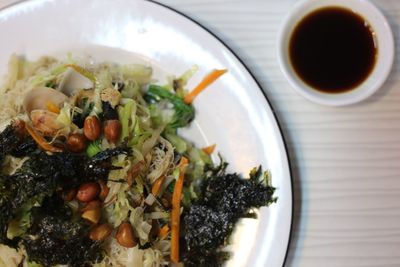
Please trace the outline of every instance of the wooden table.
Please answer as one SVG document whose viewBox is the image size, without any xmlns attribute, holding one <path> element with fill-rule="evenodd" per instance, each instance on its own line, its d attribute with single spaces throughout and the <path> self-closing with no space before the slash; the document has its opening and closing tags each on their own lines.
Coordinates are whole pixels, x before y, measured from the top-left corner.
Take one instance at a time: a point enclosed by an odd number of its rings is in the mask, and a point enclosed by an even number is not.
<svg viewBox="0 0 400 267">
<path fill-rule="evenodd" d="M 311 103 L 293 91 L 279 70 L 276 56 L 277 32 L 285 15 L 296 1 L 289 0 L 159 0 L 164 4 L 170 6 L 191 17 L 209 29 L 225 42 L 248 66 L 262 86 L 276 112 L 288 145 L 293 174 L 295 201 L 293 237 L 286 266 L 324 267 L 337 266 L 350 267 L 400 266 L 400 77 L 397 57 L 391 74 L 384 86 L 374 95 L 364 102 L 352 106 L 336 108 L 327 107 Z M 376 5 L 384 12 L 391 24 L 397 42 L 399 37 L 400 0 L 375 0 Z M 0 8 L 16 0 L 0 0 Z"/>
</svg>

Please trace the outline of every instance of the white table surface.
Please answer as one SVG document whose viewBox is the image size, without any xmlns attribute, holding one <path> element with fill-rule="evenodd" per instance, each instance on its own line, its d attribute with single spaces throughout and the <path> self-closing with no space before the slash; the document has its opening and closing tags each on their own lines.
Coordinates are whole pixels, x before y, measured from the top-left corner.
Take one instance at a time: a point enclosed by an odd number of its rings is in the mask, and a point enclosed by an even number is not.
<svg viewBox="0 0 400 267">
<path fill-rule="evenodd" d="M 276 55 L 276 42 L 278 30 L 283 18 L 295 1 L 290 0 L 161 0 L 159 1 L 180 11 L 204 25 L 225 42 L 247 65 L 260 83 L 276 112 L 287 143 L 292 167 L 295 199 L 294 224 L 292 241 L 286 266 L 327 267 L 333 266 L 370 267 L 380 266 L 385 267 L 400 267 L 400 77 L 398 59 L 388 80 L 378 92 L 366 101 L 352 106 L 337 108 L 326 107 L 311 103 L 295 93 L 290 87 L 279 70 Z M 399 40 L 400 0 L 375 0 L 376 5 L 381 8 L 390 21 L 396 40 Z M 17 0 L 0 0 L 0 8 L 16 1 Z M 6 37 L 2 37 L 1 42 L 6 41 Z"/>
</svg>

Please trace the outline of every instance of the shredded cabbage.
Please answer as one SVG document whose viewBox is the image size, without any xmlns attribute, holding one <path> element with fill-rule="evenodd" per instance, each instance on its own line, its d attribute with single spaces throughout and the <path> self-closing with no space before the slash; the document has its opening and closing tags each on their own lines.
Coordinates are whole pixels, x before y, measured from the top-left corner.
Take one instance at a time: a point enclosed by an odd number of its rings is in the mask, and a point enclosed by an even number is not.
<svg viewBox="0 0 400 267">
<path fill-rule="evenodd" d="M 119 107 L 118 110 L 119 114 L 119 118 L 121 122 L 122 126 L 122 131 L 120 139 L 123 140 L 130 137 L 128 136 L 132 133 L 136 123 L 135 119 L 136 109 L 136 102 L 131 99 L 126 99 L 124 105 Z"/>
<path fill-rule="evenodd" d="M 124 80 L 132 80 L 139 84 L 139 86 L 147 84 L 151 81 L 152 75 L 152 69 L 151 67 L 138 64 L 130 64 L 126 65 L 123 65 L 119 67 L 118 72 L 122 74 Z"/>
<path fill-rule="evenodd" d="M 183 189 L 183 204 L 188 203 L 197 196 L 198 183 L 206 165 L 212 163 L 208 155 L 179 136 L 177 129 L 187 125 L 194 117 L 194 107 L 183 102 L 184 86 L 199 67 L 194 66 L 171 83 L 167 88 L 151 83 L 153 72 L 151 67 L 137 64 L 120 65 L 108 64 L 95 64 L 75 59 L 69 56 L 65 62 L 47 57 L 42 58 L 35 62 L 30 62 L 14 54 L 10 59 L 9 70 L 5 85 L 0 92 L 0 125 L 7 125 L 12 119 L 20 118 L 29 123 L 30 119 L 23 107 L 23 96 L 37 86 L 51 87 L 65 94 L 68 98 L 61 108 L 56 121 L 64 127 L 54 136 L 46 136 L 56 144 L 60 143 L 62 138 L 68 138 L 70 133 L 82 134 L 84 130 L 82 124 L 87 116 L 97 116 L 102 124 L 110 118 L 119 120 L 121 127 L 121 133 L 117 141 L 108 141 L 104 130 L 97 140 L 87 143 L 84 152 L 93 161 L 97 160 L 96 154 L 111 148 L 121 147 L 130 149 L 128 155 L 115 156 L 112 161 L 105 163 L 114 165 L 105 182 L 110 191 L 102 203 L 102 215 L 101 222 L 111 225 L 114 233 L 101 244 L 104 251 L 104 259 L 93 266 L 99 267 L 118 266 L 151 267 L 168 266 L 171 246 L 170 235 L 159 238 L 155 229 L 159 226 L 171 223 L 170 207 L 164 207 L 162 201 L 169 201 L 173 186 L 179 175 L 177 162 L 181 156 L 189 157 L 190 163 L 187 173 L 194 180 Z M 38 203 L 32 202 L 25 206 L 10 223 L 7 234 L 8 238 L 19 237 L 26 233 L 30 226 L 31 208 Z M 33 267 L 41 267 L 41 265 L 30 261 L 23 247 L 17 251 L 0 245 L 0 266 L 16 266 L 24 259 L 24 266 Z M 132 248 L 126 248 L 120 245 L 114 237 L 119 226 L 125 222 L 130 223 L 140 244 Z M 7 155 L 3 160 L 2 175 L 9 175 L 19 168 L 26 159 L 15 158 Z M 83 204 L 76 200 L 65 202 L 75 215 L 81 216 Z M 109 109 L 104 96 L 110 90 L 118 96 Z M 72 81 L 76 76 L 68 74 L 72 70 L 84 76 L 85 84 Z M 153 185 L 161 176 L 158 193 L 152 196 Z M 105 115 L 109 110 L 112 116 Z"/>
</svg>

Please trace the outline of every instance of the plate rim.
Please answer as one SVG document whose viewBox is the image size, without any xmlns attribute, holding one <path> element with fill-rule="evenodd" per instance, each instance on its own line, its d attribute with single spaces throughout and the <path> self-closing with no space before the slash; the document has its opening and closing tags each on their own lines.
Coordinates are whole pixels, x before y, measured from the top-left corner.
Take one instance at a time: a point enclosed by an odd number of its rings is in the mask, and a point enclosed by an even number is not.
<svg viewBox="0 0 400 267">
<path fill-rule="evenodd" d="M 195 25 L 199 27 L 211 36 L 232 54 L 232 55 L 242 66 L 246 70 L 250 76 L 254 81 L 264 97 L 270 109 L 279 131 L 282 141 L 288 166 L 289 178 L 290 182 L 291 200 L 290 202 L 291 206 L 291 213 L 289 233 L 288 237 L 286 250 L 284 259 L 282 263 L 282 267 L 287 263 L 291 243 L 293 242 L 294 216 L 294 184 L 292 166 L 289 155 L 288 143 L 284 134 L 282 126 L 278 118 L 276 111 L 263 88 L 260 83 L 252 72 L 245 63 L 232 48 L 228 45 L 216 34 L 201 23 L 196 20 L 183 12 L 176 9 L 166 4 L 158 2 L 157 0 L 143 0 L 145 1 L 161 7 L 165 8 L 186 19 L 191 22 Z M 7 9 L 15 6 L 21 4 L 28 2 L 32 2 L 37 0 L 17 0 L 13 2 L 0 7 L 0 13 Z"/>
</svg>

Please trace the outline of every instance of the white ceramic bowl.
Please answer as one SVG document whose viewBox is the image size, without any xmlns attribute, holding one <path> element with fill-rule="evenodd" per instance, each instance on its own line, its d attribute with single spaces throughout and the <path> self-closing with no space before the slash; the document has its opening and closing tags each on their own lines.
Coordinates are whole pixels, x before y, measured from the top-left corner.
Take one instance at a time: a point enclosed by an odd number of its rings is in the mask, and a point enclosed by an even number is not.
<svg viewBox="0 0 400 267">
<path fill-rule="evenodd" d="M 278 38 L 278 60 L 282 71 L 291 85 L 299 94 L 312 101 L 323 105 L 338 106 L 352 104 L 363 100 L 370 96 L 380 88 L 389 74 L 394 60 L 394 41 L 392 32 L 388 22 L 381 12 L 372 4 L 368 1 L 364 0 L 326 0 L 322 1 L 310 0 L 305 0 L 296 4 L 285 19 Z M 305 16 L 314 11 L 326 7 L 341 7 L 349 9 L 363 17 L 369 23 L 373 30 L 377 41 L 378 56 L 373 70 L 366 80 L 355 88 L 347 92 L 334 94 L 321 92 L 307 85 L 296 73 L 291 64 L 289 57 L 289 44 L 290 38 L 295 27 Z"/>
</svg>

